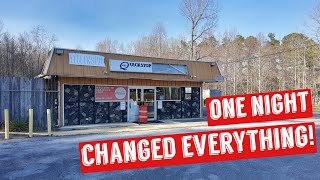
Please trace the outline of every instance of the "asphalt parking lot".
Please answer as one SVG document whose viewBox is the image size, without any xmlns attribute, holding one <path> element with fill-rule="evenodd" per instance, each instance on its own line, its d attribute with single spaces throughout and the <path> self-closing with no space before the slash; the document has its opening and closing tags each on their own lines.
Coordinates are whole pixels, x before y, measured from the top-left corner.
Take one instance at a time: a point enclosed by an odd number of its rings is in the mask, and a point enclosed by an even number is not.
<svg viewBox="0 0 320 180">
<path fill-rule="evenodd" d="M 85 174 L 80 174 L 78 147 L 78 143 L 85 141 L 102 140 L 131 137 L 191 132 L 204 131 L 210 130 L 210 127 L 200 126 L 194 127 L 168 129 L 162 129 L 146 131 L 138 131 L 104 134 L 96 134 L 69 136 L 50 137 L 22 138 L 15 138 L 8 141 L 0 140 L 0 175 L 1 179 L 155 179 L 251 179 L 320 179 L 320 153 L 305 155 L 299 155 L 256 159 L 232 161 L 186 165 L 162 167 L 108 172 Z M 320 126 L 317 124 L 317 144 L 319 150 Z"/>
</svg>

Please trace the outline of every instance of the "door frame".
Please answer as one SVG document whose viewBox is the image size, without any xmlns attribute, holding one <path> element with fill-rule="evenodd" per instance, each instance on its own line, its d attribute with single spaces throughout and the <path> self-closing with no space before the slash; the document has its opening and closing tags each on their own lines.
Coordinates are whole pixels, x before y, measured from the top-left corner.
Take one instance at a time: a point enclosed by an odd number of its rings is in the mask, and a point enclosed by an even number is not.
<svg viewBox="0 0 320 180">
<path fill-rule="evenodd" d="M 128 108 L 127 113 L 127 122 L 129 122 L 130 110 L 129 106 L 130 100 L 130 89 L 141 89 L 141 100 L 145 101 L 144 100 L 144 91 L 142 90 L 147 89 L 154 89 L 154 118 L 149 119 L 148 117 L 148 121 L 153 121 L 157 120 L 157 109 L 156 92 L 156 86 L 128 86 L 128 101 L 127 101 L 128 103 L 127 110 Z"/>
</svg>

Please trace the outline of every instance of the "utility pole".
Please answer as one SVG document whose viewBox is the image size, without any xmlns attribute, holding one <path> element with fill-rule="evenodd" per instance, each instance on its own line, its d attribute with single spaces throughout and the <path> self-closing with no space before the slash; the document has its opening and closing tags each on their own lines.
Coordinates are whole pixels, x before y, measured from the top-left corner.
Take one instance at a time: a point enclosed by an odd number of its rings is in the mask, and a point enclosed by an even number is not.
<svg viewBox="0 0 320 180">
<path fill-rule="evenodd" d="M 261 75 L 261 70 L 260 66 L 261 68 L 260 63 L 261 49 L 261 44 L 259 47 L 259 51 L 258 64 L 259 68 L 258 69 L 258 90 L 260 94 L 261 90 L 261 79 L 260 81 Z"/>
<path fill-rule="evenodd" d="M 233 79 L 234 83 L 234 95 L 237 93 L 236 88 L 236 67 L 235 69 L 236 65 L 235 67 L 236 63 L 235 61 L 234 64 L 234 68 L 233 66 L 234 70 L 233 68 L 234 74 L 232 75 L 234 75 Z"/>
<path fill-rule="evenodd" d="M 303 76 L 303 89 L 307 88 L 306 87 L 306 46 L 304 46 L 304 61 Z"/>
<path fill-rule="evenodd" d="M 297 51 L 295 48 L 294 53 L 294 89 L 295 89 L 299 88 L 297 86 Z"/>
</svg>

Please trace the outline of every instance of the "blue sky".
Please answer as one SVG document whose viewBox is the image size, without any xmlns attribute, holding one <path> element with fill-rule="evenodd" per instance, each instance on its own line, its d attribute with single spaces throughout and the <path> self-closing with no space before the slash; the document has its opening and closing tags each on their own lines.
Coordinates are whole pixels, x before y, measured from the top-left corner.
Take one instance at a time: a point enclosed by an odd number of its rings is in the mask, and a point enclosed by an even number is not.
<svg viewBox="0 0 320 180">
<path fill-rule="evenodd" d="M 57 34 L 59 47 L 73 48 L 80 46 L 86 49 L 93 50 L 96 43 L 100 40 L 109 37 L 124 43 L 128 43 L 144 35 L 149 33 L 157 22 L 162 22 L 166 29 L 169 37 L 184 35 L 188 33 L 188 25 L 184 18 L 179 14 L 179 6 L 180 0 L 163 0 L 159 1 L 143 0 L 56 0 L 0 0 L 1 9 L 0 14 L 0 19 L 4 22 L 6 30 L 16 34 L 25 31 L 29 31 L 33 26 L 42 25 L 49 31 Z M 304 25 L 308 18 L 308 15 L 316 3 L 316 0 L 220 0 L 219 2 L 222 9 L 220 13 L 219 23 L 215 34 L 221 34 L 226 30 L 231 29 L 235 29 L 244 36 L 255 35 L 261 32 L 265 34 L 269 32 L 274 32 L 278 38 L 292 32 L 305 32 L 306 28 Z"/>
</svg>

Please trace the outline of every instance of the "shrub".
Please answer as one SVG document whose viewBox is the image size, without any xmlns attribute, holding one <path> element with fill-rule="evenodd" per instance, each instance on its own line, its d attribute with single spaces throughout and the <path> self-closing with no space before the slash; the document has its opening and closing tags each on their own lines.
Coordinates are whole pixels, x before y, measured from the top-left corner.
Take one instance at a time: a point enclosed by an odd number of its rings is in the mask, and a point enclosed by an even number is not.
<svg viewBox="0 0 320 180">
<path fill-rule="evenodd" d="M 28 125 L 26 121 L 17 119 L 15 120 L 13 120 L 9 122 L 9 131 L 12 132 L 19 132 L 28 131 Z"/>
</svg>

